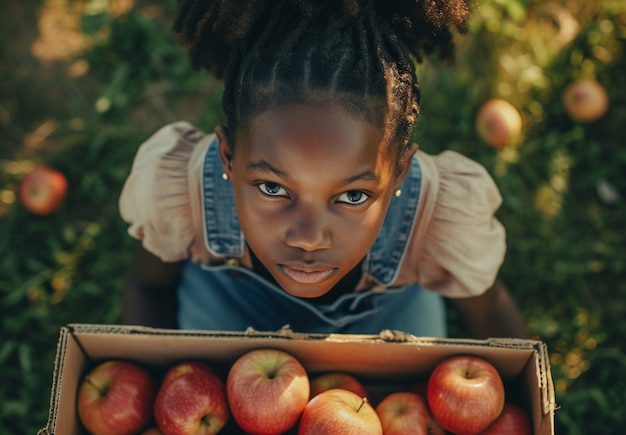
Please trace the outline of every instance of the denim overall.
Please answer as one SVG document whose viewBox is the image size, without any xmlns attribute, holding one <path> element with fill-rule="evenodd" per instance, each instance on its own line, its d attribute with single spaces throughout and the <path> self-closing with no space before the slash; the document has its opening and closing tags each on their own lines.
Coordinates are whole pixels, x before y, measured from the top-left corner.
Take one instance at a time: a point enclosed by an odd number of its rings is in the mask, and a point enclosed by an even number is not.
<svg viewBox="0 0 626 435">
<path fill-rule="evenodd" d="M 399 330 L 421 336 L 446 337 L 445 307 L 441 296 L 416 284 L 399 287 L 391 286 L 399 268 L 410 238 L 421 189 L 421 171 L 418 159 L 414 158 L 408 175 L 402 187 L 402 196 L 393 198 L 380 233 L 363 264 L 363 273 L 372 277 L 373 288 L 341 295 L 334 302 L 325 304 L 292 296 L 246 267 L 240 266 L 237 260 L 244 254 L 245 242 L 238 221 L 232 186 L 222 180 L 222 166 L 219 159 L 217 141 L 208 146 L 203 169 L 203 199 L 206 240 L 211 252 L 230 260 L 218 265 L 202 265 L 187 261 L 184 267 L 178 290 L 178 320 L 180 329 L 242 331 L 249 327 L 262 331 L 275 331 L 288 324 L 292 331 L 311 333 L 353 333 L 376 334 L 385 329 Z"/>
</svg>

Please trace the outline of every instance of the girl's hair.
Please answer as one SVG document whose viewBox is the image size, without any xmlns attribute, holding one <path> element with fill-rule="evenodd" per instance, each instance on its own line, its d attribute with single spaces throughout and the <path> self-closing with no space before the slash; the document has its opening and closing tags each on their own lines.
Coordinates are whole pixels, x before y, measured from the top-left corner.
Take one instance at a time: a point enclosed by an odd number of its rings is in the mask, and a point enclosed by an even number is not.
<svg viewBox="0 0 626 435">
<path fill-rule="evenodd" d="M 414 62 L 421 62 L 424 55 L 435 51 L 444 59 L 452 59 L 453 53 L 452 25 L 463 32 L 469 12 L 468 0 L 179 0 L 179 10 L 174 27 L 189 51 L 194 67 L 208 70 L 224 81 L 223 109 L 227 118 L 232 141 L 236 130 L 245 130 L 251 117 L 266 110 L 300 103 L 319 104 L 338 103 L 357 116 L 382 128 L 389 145 L 396 148 L 399 158 L 404 154 L 418 114 L 420 91 L 415 72 Z"/>
</svg>

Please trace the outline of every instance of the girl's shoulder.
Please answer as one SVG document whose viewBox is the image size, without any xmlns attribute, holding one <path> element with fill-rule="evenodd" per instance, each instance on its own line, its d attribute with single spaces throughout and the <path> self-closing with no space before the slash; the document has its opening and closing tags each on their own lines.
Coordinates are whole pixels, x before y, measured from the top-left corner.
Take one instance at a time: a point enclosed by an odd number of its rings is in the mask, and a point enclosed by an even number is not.
<svg viewBox="0 0 626 435">
<path fill-rule="evenodd" d="M 204 141 L 212 135 L 208 135 L 195 127 L 187 121 L 179 121 L 163 126 L 154 133 L 139 146 L 138 150 L 133 162 L 131 172 L 146 165 L 153 163 L 156 159 L 171 159 L 172 155 L 177 155 L 181 160 L 186 156 L 190 158 L 193 151 L 199 143 Z"/>
<path fill-rule="evenodd" d="M 482 165 L 454 151 L 446 151 L 438 155 L 430 155 L 419 151 L 417 155 L 422 173 L 422 188 L 411 240 L 399 276 L 411 276 L 425 287 L 450 297 L 460 297 L 480 294 L 491 286 L 502 263 L 506 249 L 504 228 L 495 215 L 502 201 L 498 187 L 489 173 Z"/>
<path fill-rule="evenodd" d="M 473 160 L 455 151 L 445 151 L 437 155 L 430 155 L 420 151 L 417 154 L 422 174 L 422 184 L 419 217 L 427 221 L 434 219 L 442 215 L 446 215 L 453 221 L 470 225 L 489 220 L 501 205 L 502 199 L 498 188 L 494 180 L 484 166 Z"/>
<path fill-rule="evenodd" d="M 129 224 L 128 233 L 133 237 L 142 241 L 144 247 L 164 261 L 181 261 L 191 256 L 194 260 L 206 262 L 209 256 L 201 237 L 197 237 L 198 231 L 204 228 L 200 218 L 202 214 L 200 200 L 201 196 L 199 179 L 204 155 L 215 135 L 204 133 L 187 122 L 182 121 L 167 125 L 161 128 L 140 145 L 133 162 L 130 173 L 125 182 L 119 200 L 119 208 L 122 219 Z"/>
</svg>

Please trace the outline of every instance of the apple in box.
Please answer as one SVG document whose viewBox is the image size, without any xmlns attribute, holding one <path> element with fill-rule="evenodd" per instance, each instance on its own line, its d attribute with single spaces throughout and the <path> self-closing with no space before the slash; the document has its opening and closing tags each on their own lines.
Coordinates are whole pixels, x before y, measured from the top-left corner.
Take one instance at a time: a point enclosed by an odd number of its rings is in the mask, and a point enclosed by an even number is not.
<svg viewBox="0 0 626 435">
<path fill-rule="evenodd" d="M 519 406 L 512 403 L 505 403 L 502 413 L 500 415 L 481 435 L 531 435 L 532 431 L 530 419 L 527 413 Z"/>
<path fill-rule="evenodd" d="M 156 390 L 156 384 L 151 374 L 144 368 L 133 362 L 118 360 L 111 360 L 99 364 L 84 377 L 80 384 L 77 399 L 77 409 L 79 418 L 87 430 L 93 435 L 129 435 L 137 433 L 146 427 L 152 418 L 152 408 Z"/>
<path fill-rule="evenodd" d="M 368 397 L 368 394 L 364 386 L 357 378 L 350 374 L 341 372 L 331 372 L 327 373 L 321 374 L 313 378 L 310 383 L 310 396 L 311 398 L 323 391 L 338 388 L 351 391 L 361 397 Z"/>
<path fill-rule="evenodd" d="M 308 375 L 301 363 L 293 356 L 283 351 L 276 349 L 256 349 L 248 352 L 239 357 L 232 365 L 229 371 L 226 383 L 228 403 L 233 417 L 242 430 L 248 433 L 263 435 L 281 434 L 287 431 L 296 424 L 309 400 L 310 390 L 310 383 Z"/>
<path fill-rule="evenodd" d="M 478 357 L 467 355 L 459 355 L 444 359 L 438 364 L 430 375 L 427 387 L 427 399 L 429 407 L 433 416 L 444 429 L 458 435 L 476 435 L 483 431 L 497 419 L 503 409 L 505 401 L 505 392 L 503 382 L 496 368 L 488 361 Z"/>
<path fill-rule="evenodd" d="M 382 423 L 375 410 L 366 399 L 348 390 L 340 389 L 332 389 L 321 392 L 310 400 L 303 411 L 298 427 L 298 435 L 383 435 Z"/>
<path fill-rule="evenodd" d="M 154 404 L 154 418 L 160 430 L 167 435 L 208 435 L 218 433 L 225 425 L 229 418 L 229 412 L 227 402 L 224 382 L 210 365 L 200 361 L 183 361 L 171 367 L 166 373 L 158 390 Z"/>
<path fill-rule="evenodd" d="M 413 392 L 395 392 L 385 396 L 375 409 L 380 419 L 383 429 L 384 435 L 445 435 L 445 432 L 433 418 L 428 408 L 424 398 L 418 394 Z"/>
</svg>

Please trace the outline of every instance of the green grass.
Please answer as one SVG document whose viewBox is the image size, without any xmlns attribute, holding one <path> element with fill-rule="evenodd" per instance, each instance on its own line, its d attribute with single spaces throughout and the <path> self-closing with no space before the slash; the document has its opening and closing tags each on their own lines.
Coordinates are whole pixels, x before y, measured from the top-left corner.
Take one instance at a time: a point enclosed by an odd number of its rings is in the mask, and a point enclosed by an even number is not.
<svg viewBox="0 0 626 435">
<path fill-rule="evenodd" d="M 626 6 L 616 0 L 565 2 L 578 27 L 576 38 L 557 47 L 553 25 L 538 1 L 485 0 L 458 50 L 458 63 L 451 69 L 430 61 L 417 70 L 423 88 L 422 113 L 415 136 L 422 149 L 433 153 L 453 148 L 483 163 L 493 175 L 505 199 L 498 215 L 508 230 L 508 252 L 501 276 L 517 299 L 532 333 L 548 343 L 557 395 L 557 434 L 620 433 L 626 421 L 622 408 L 626 400 L 626 356 L 622 338 L 626 335 L 626 177 L 626 152 L 623 129 L 626 124 Z M 46 2 L 0 0 L 0 307 L 0 369 L 4 380 L 0 385 L 0 433 L 35 433 L 46 422 L 58 328 L 73 322 L 110 323 L 119 322 L 119 291 L 133 244 L 117 211 L 118 196 L 139 143 L 164 123 L 185 119 L 208 131 L 220 120 L 220 85 L 207 74 L 192 71 L 169 30 L 173 2 L 141 2 L 125 14 L 113 18 L 103 2 L 83 1 L 87 8 L 76 13 L 87 49 L 76 57 L 45 65 L 30 52 Z M 525 140 L 518 149 L 498 152 L 478 140 L 473 120 L 480 103 L 490 97 L 505 97 L 519 108 L 525 120 Z M 70 183 L 67 197 L 60 211 L 48 217 L 34 217 L 22 207 L 15 195 L 19 179 L 39 162 L 61 169 Z M 609 90 L 612 105 L 606 116 L 592 124 L 576 124 L 563 112 L 559 96 L 568 82 L 586 73 L 596 76 Z M 622 197 L 614 203 L 603 200 L 597 188 L 608 182 Z"/>
</svg>

